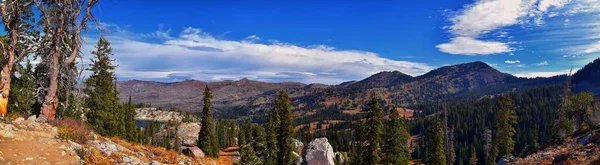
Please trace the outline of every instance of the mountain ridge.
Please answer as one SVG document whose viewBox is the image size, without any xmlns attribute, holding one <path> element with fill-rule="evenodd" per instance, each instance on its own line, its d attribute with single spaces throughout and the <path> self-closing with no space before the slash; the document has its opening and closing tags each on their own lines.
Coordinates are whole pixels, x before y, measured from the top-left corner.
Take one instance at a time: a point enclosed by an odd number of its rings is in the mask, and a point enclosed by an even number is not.
<svg viewBox="0 0 600 165">
<path fill-rule="evenodd" d="M 120 93 L 119 97 L 123 102 L 131 95 L 134 103 L 143 103 L 166 108 L 173 107 L 189 112 L 200 112 L 202 95 L 203 87 L 207 85 L 213 90 L 215 114 L 221 118 L 254 118 L 258 116 L 264 116 L 272 107 L 272 103 L 278 91 L 285 90 L 290 93 L 290 98 L 295 108 L 295 115 L 311 115 L 335 105 L 334 109 L 344 102 L 363 103 L 369 95 L 374 94 L 384 99 L 387 107 L 404 107 L 423 103 L 456 99 L 475 99 L 486 96 L 527 89 L 539 86 L 558 85 L 566 80 L 568 76 L 562 75 L 545 78 L 524 78 L 504 73 L 481 61 L 473 62 L 441 67 L 419 76 L 411 76 L 398 71 L 385 71 L 374 74 L 362 80 L 344 82 L 337 85 L 313 84 L 308 84 L 293 82 L 266 82 L 251 80 L 246 78 L 236 81 L 230 80 L 215 82 L 207 82 L 196 80 L 191 80 L 169 83 L 135 80 L 120 82 L 118 86 Z"/>
</svg>

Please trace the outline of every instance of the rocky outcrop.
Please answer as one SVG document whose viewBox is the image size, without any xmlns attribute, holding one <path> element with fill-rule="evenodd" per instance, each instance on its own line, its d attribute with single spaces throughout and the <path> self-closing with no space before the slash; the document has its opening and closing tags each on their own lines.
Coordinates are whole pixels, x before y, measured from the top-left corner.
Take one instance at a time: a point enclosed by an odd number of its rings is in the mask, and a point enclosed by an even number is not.
<svg viewBox="0 0 600 165">
<path fill-rule="evenodd" d="M 177 133 L 176 131 L 177 136 L 181 138 L 182 142 L 182 145 L 187 146 L 196 146 L 197 141 L 198 137 L 198 134 L 200 130 L 200 123 L 180 123 L 177 127 Z"/>
<path fill-rule="evenodd" d="M 598 130 L 594 130 L 587 134 L 584 134 L 578 137 L 568 138 L 561 144 L 547 147 L 541 150 L 529 155 L 522 158 L 517 158 L 516 160 L 512 160 L 504 161 L 508 164 L 513 164 L 517 165 L 524 164 L 600 164 L 600 142 L 600 129 Z"/>
<path fill-rule="evenodd" d="M 150 121 L 167 122 L 171 120 L 176 121 L 181 121 L 183 117 L 183 116 L 180 112 L 172 111 L 159 110 L 156 108 L 148 107 L 150 108 L 137 108 L 135 109 L 136 113 L 135 119 L 137 120 Z"/>
<path fill-rule="evenodd" d="M 194 147 L 190 147 L 183 149 L 182 153 L 184 153 L 184 154 L 194 158 L 204 158 L 205 156 L 205 155 L 201 149 L 195 146 Z"/>
<path fill-rule="evenodd" d="M 327 138 L 318 138 L 309 143 L 306 147 L 306 151 L 305 160 L 308 165 L 335 165 L 334 158 L 335 155 L 332 147 L 329 142 Z"/>
</svg>

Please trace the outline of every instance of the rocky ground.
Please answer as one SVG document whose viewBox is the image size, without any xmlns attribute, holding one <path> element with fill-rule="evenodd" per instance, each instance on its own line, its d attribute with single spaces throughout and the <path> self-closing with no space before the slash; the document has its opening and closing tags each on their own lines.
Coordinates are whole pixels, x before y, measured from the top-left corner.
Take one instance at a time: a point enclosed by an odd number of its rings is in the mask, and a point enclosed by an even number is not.
<svg viewBox="0 0 600 165">
<path fill-rule="evenodd" d="M 145 164 L 149 165 L 166 164 L 217 164 L 217 160 L 206 158 L 192 158 L 171 150 L 167 150 L 163 148 L 126 142 L 117 138 L 110 138 L 102 137 L 93 133 L 93 138 L 84 143 L 77 143 L 72 141 L 68 141 L 58 138 L 58 134 L 57 127 L 44 123 L 36 121 L 36 117 L 30 117 L 27 119 L 19 118 L 9 121 L 4 120 L 0 121 L 0 165 L 24 165 L 28 164 L 45 165 L 100 164 Z"/>
<path fill-rule="evenodd" d="M 600 164 L 600 130 L 596 130 L 576 137 L 568 138 L 565 142 L 558 145 L 550 146 L 535 153 L 527 156 L 523 158 L 519 158 L 515 160 L 508 163 L 509 164 L 533 164 L 540 165 L 563 164 L 591 164 L 596 165 Z"/>
</svg>

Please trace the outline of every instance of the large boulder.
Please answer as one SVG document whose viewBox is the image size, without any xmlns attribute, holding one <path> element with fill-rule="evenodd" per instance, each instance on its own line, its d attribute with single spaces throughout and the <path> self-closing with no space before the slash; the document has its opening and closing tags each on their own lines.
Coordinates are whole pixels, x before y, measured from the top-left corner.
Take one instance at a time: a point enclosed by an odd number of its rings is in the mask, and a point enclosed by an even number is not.
<svg viewBox="0 0 600 165">
<path fill-rule="evenodd" d="M 182 123 L 177 126 L 177 136 L 181 138 L 182 140 L 182 144 L 185 146 L 196 146 L 196 143 L 198 138 L 198 134 L 200 130 L 200 124 L 198 123 Z"/>
<path fill-rule="evenodd" d="M 305 160 L 308 165 L 335 165 L 334 159 L 335 155 L 333 149 L 333 147 L 329 143 L 327 138 L 318 138 L 309 143 L 306 147 L 306 151 Z"/>
<path fill-rule="evenodd" d="M 205 156 L 205 155 L 201 149 L 195 146 L 193 147 L 189 147 L 183 150 L 183 152 L 184 154 L 194 158 L 204 158 Z"/>
</svg>

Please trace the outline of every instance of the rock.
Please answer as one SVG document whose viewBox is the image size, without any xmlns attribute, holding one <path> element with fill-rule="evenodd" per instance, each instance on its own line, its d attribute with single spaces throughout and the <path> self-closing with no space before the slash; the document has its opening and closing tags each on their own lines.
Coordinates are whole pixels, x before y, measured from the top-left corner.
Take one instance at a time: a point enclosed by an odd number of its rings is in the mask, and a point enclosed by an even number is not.
<svg viewBox="0 0 600 165">
<path fill-rule="evenodd" d="M 41 116 L 37 118 L 36 121 L 37 122 L 42 123 L 46 123 L 46 121 L 47 121 L 45 117 Z"/>
<path fill-rule="evenodd" d="M 34 159 L 30 157 L 28 157 L 24 160 L 31 161 L 35 160 Z"/>
<path fill-rule="evenodd" d="M 187 149 L 183 150 L 183 152 L 184 154 L 194 158 L 204 158 L 205 156 L 205 155 L 201 149 L 195 146 L 193 147 L 188 147 Z"/>
<path fill-rule="evenodd" d="M 13 123 L 17 123 L 21 122 L 25 120 L 23 117 L 19 117 L 17 118 L 12 121 Z"/>
<path fill-rule="evenodd" d="M 15 137 L 15 136 L 12 130 L 0 130 L 0 137 L 11 138 Z"/>
<path fill-rule="evenodd" d="M 115 143 L 107 141 L 103 141 L 105 142 L 101 142 L 95 145 L 95 147 L 101 151 L 109 156 L 114 152 L 115 152 L 119 151 L 119 147 Z"/>
<path fill-rule="evenodd" d="M 332 146 L 328 143 L 328 139 L 326 138 L 318 138 L 309 143 L 306 147 L 306 153 L 305 160 L 308 165 L 333 165 L 335 164 L 334 159 L 335 154 L 334 154 Z"/>
<path fill-rule="evenodd" d="M 27 120 L 31 122 L 36 122 L 37 117 L 35 116 L 37 115 L 33 115 L 27 118 Z"/>
<path fill-rule="evenodd" d="M 66 152 L 64 150 L 60 152 L 61 157 L 62 156 L 65 156 L 66 154 Z"/>
<path fill-rule="evenodd" d="M 149 164 L 152 165 L 161 165 L 163 164 L 155 160 L 154 160 Z"/>
<path fill-rule="evenodd" d="M 296 139 L 293 139 L 293 144 L 296 149 L 295 153 L 296 152 L 299 155 L 301 155 L 304 148 L 304 144 L 300 141 Z"/>
<path fill-rule="evenodd" d="M 198 134 L 200 130 L 200 124 L 198 123 L 182 123 L 177 126 L 177 133 L 176 133 L 178 137 L 182 138 L 182 144 L 185 146 L 196 146 L 196 143 L 198 138 Z"/>
<path fill-rule="evenodd" d="M 298 154 L 294 152 L 293 154 L 296 159 L 295 165 L 302 165 L 303 161 L 302 157 Z"/>
<path fill-rule="evenodd" d="M 578 144 L 583 145 L 587 144 L 590 140 L 590 139 L 592 136 L 592 134 L 589 134 L 579 140 Z"/>
<path fill-rule="evenodd" d="M 340 164 L 345 164 L 345 161 L 346 157 L 340 152 L 335 152 L 335 158 L 338 162 Z"/>
</svg>

